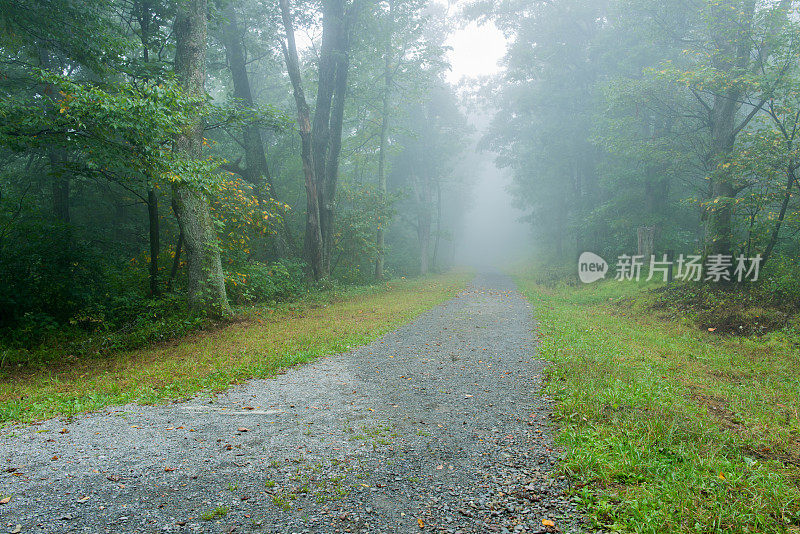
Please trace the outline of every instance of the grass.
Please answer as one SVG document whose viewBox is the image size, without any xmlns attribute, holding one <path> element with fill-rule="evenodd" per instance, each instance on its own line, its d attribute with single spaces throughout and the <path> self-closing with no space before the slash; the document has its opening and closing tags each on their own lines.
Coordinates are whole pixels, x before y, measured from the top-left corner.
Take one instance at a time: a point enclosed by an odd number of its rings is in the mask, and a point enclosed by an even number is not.
<svg viewBox="0 0 800 534">
<path fill-rule="evenodd" d="M 548 391 L 557 399 L 558 443 L 564 450 L 563 470 L 573 478 L 575 495 L 595 526 L 615 532 L 671 533 L 684 532 L 709 533 L 800 532 L 800 379 L 800 338 L 788 327 L 762 336 L 724 336 L 700 328 L 693 318 L 657 315 L 652 306 L 658 294 L 631 283 L 609 281 L 590 286 L 538 285 L 535 276 L 522 274 L 516 280 L 537 311 L 542 355 L 553 362 L 548 371 Z"/>
<path fill-rule="evenodd" d="M 216 519 L 220 519 L 225 517 L 229 513 L 229 508 L 225 506 L 221 506 L 214 509 L 204 513 L 201 517 L 202 520 L 207 521 L 212 521 Z"/>
<path fill-rule="evenodd" d="M 350 290 L 341 294 L 329 294 L 275 308 L 253 307 L 241 312 L 238 322 L 216 330 L 197 333 L 181 340 L 138 350 L 119 352 L 105 356 L 79 358 L 41 369 L 23 369 L 6 375 L 0 383 L 0 424 L 35 421 L 56 416 L 66 416 L 132 402 L 151 404 L 187 398 L 200 392 L 214 393 L 251 378 L 269 378 L 292 366 L 368 343 L 457 293 L 469 278 L 467 274 L 449 274 L 414 280 L 398 280 L 384 285 Z"/>
</svg>

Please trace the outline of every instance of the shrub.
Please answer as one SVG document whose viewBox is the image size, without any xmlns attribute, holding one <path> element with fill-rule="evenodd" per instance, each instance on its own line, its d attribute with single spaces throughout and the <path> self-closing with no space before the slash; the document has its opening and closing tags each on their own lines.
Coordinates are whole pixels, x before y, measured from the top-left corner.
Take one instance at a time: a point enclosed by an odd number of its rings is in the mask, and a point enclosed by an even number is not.
<svg viewBox="0 0 800 534">
<path fill-rule="evenodd" d="M 260 262 L 253 262 L 245 265 L 226 275 L 226 286 L 229 298 L 233 303 L 240 304 L 260 302 L 272 302 L 290 300 L 298 297 L 308 290 L 303 263 L 289 260 L 284 260 L 267 265 Z"/>
</svg>

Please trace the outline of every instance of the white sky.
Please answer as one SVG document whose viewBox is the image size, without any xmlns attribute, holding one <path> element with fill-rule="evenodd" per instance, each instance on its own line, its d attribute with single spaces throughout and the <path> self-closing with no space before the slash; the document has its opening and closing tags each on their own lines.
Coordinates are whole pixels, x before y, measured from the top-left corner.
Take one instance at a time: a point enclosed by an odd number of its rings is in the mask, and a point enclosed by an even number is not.
<svg viewBox="0 0 800 534">
<path fill-rule="evenodd" d="M 449 54 L 452 70 L 447 77 L 449 82 L 456 84 L 464 77 L 472 77 L 495 74 L 500 70 L 499 62 L 505 54 L 506 48 L 506 39 L 500 30 L 491 22 L 480 25 L 472 21 L 468 26 L 453 32 L 445 43 L 452 48 Z"/>
</svg>

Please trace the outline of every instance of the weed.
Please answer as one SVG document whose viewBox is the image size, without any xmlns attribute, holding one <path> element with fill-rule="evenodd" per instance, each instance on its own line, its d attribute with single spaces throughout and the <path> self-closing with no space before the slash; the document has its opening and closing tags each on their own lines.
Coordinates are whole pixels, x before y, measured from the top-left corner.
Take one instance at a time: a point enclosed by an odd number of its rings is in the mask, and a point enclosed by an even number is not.
<svg viewBox="0 0 800 534">
<path fill-rule="evenodd" d="M 229 513 L 229 508 L 225 506 L 220 506 L 201 515 L 201 519 L 205 521 L 211 521 L 225 517 Z"/>
</svg>

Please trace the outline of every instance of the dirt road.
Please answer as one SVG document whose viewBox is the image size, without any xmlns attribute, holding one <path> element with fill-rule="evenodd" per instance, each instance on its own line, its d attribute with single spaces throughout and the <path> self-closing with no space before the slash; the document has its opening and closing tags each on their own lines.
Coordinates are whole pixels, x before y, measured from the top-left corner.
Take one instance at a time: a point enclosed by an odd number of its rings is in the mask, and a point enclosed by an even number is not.
<svg viewBox="0 0 800 534">
<path fill-rule="evenodd" d="M 160 407 L 130 405 L 78 417 L 72 421 L 50 420 L 40 425 L 8 428 L 0 436 L 0 494 L 12 498 L 0 507 L 0 530 L 11 532 L 265 532 L 283 533 L 556 532 L 549 520 L 562 532 L 577 532 L 573 505 L 563 495 L 565 481 L 550 473 L 558 452 L 553 452 L 548 422 L 549 402 L 539 391 L 544 363 L 536 358 L 531 309 L 506 276 L 480 274 L 462 294 L 370 345 L 291 370 L 271 380 L 252 381 L 213 398 L 208 396 Z"/>
</svg>

